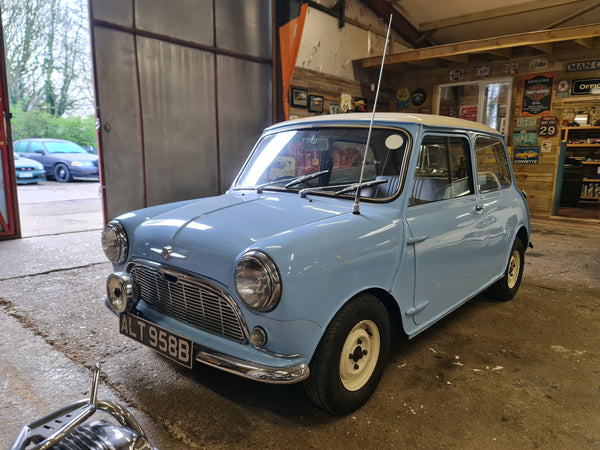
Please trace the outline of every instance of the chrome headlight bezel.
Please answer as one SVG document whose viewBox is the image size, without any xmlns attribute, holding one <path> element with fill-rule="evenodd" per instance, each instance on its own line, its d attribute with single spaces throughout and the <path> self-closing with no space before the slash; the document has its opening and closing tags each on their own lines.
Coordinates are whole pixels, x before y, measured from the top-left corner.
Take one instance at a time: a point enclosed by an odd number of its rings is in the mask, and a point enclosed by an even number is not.
<svg viewBox="0 0 600 450">
<path fill-rule="evenodd" d="M 235 288 L 239 297 L 246 306 L 251 309 L 263 312 L 269 311 L 276 307 L 279 302 L 281 295 L 281 278 L 276 265 L 266 254 L 257 250 L 252 250 L 245 253 L 239 260 L 235 268 Z"/>
<path fill-rule="evenodd" d="M 128 253 L 128 240 L 127 235 L 123 226 L 119 221 L 111 221 L 103 228 L 101 241 L 102 243 L 102 248 L 107 258 L 112 262 L 116 264 L 122 264 L 127 259 Z"/>
</svg>

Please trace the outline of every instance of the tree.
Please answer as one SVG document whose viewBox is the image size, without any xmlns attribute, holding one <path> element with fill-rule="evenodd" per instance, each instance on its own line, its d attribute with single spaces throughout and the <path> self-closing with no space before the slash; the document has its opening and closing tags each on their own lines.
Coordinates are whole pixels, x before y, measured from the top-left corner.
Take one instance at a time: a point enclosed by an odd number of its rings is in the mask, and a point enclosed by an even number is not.
<svg viewBox="0 0 600 450">
<path fill-rule="evenodd" d="M 84 112 L 88 114 L 93 111 L 93 100 L 90 72 L 90 57 L 86 2 L 69 2 L 65 0 L 0 0 L 4 31 L 8 76 L 9 98 L 12 105 L 18 105 L 25 111 L 40 110 L 54 116 Z"/>
</svg>

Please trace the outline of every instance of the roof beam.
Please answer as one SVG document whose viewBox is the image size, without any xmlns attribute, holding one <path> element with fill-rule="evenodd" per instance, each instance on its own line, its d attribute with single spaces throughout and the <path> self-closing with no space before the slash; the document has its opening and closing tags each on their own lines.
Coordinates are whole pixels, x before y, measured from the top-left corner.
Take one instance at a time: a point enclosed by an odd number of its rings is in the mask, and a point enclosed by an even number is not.
<svg viewBox="0 0 600 450">
<path fill-rule="evenodd" d="M 543 53 L 549 54 L 552 53 L 553 47 L 554 47 L 553 43 L 539 43 L 535 44 L 530 44 L 529 47 L 533 48 Z"/>
<path fill-rule="evenodd" d="M 462 55 L 474 53 L 490 53 L 494 51 L 516 47 L 581 39 L 592 38 L 600 36 L 600 24 L 565 28 L 553 30 L 546 30 L 468 41 L 407 51 L 386 56 L 386 64 L 400 63 L 426 59 L 443 58 L 449 56 Z M 375 67 L 381 65 L 381 56 L 360 59 L 362 67 Z"/>
<path fill-rule="evenodd" d="M 579 45 L 586 48 L 594 48 L 595 46 L 595 42 L 594 38 L 585 38 L 583 39 L 576 39 L 574 42 Z"/>
<path fill-rule="evenodd" d="M 453 55 L 441 56 L 440 59 L 446 60 L 455 63 L 464 64 L 468 64 L 469 60 L 469 55 L 465 54 L 460 54 L 462 55 Z"/>
<path fill-rule="evenodd" d="M 418 28 L 421 32 L 460 25 L 522 13 L 555 7 L 584 1 L 586 0 L 545 0 L 542 2 L 538 0 L 534 0 L 525 3 L 490 9 L 478 12 L 424 23 L 420 24 Z"/>
<path fill-rule="evenodd" d="M 510 59 L 512 56 L 512 48 L 510 47 L 508 48 L 500 48 L 490 49 L 480 52 L 483 53 L 488 53 L 504 59 Z"/>
</svg>

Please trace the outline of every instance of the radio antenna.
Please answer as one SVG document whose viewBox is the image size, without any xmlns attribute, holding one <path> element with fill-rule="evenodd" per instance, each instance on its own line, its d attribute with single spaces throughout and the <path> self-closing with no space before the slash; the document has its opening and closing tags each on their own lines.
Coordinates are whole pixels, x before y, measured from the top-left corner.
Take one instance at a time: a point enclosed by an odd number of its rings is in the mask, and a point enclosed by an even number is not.
<svg viewBox="0 0 600 450">
<path fill-rule="evenodd" d="M 373 109 L 370 122 L 363 160 L 361 168 L 360 176 L 353 207 L 353 214 L 360 214 L 359 201 L 366 162 L 368 149 L 369 147 L 375 114 L 377 105 L 385 59 L 392 21 L 392 14 L 390 14 L 385 43 L 384 48 L 379 76 Z"/>
</svg>

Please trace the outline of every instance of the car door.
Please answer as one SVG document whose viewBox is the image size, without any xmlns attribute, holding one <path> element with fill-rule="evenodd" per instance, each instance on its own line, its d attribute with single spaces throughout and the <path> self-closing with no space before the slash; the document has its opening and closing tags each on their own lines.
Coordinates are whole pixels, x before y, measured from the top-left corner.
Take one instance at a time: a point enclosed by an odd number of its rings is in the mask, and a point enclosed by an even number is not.
<svg viewBox="0 0 600 450">
<path fill-rule="evenodd" d="M 481 219 L 482 203 L 475 190 L 469 136 L 458 134 L 426 134 L 423 138 L 410 190 L 411 195 L 406 212 L 409 235 L 407 245 L 414 246 L 415 268 L 414 306 L 408 311 L 417 325 L 433 322 L 457 306 L 481 288 L 480 254 L 486 247 L 486 231 Z"/>
<path fill-rule="evenodd" d="M 42 164 L 47 174 L 53 173 L 53 166 L 48 154 L 42 142 L 37 141 L 33 140 L 35 141 L 31 141 L 28 150 L 27 157 L 34 159 Z"/>
</svg>

